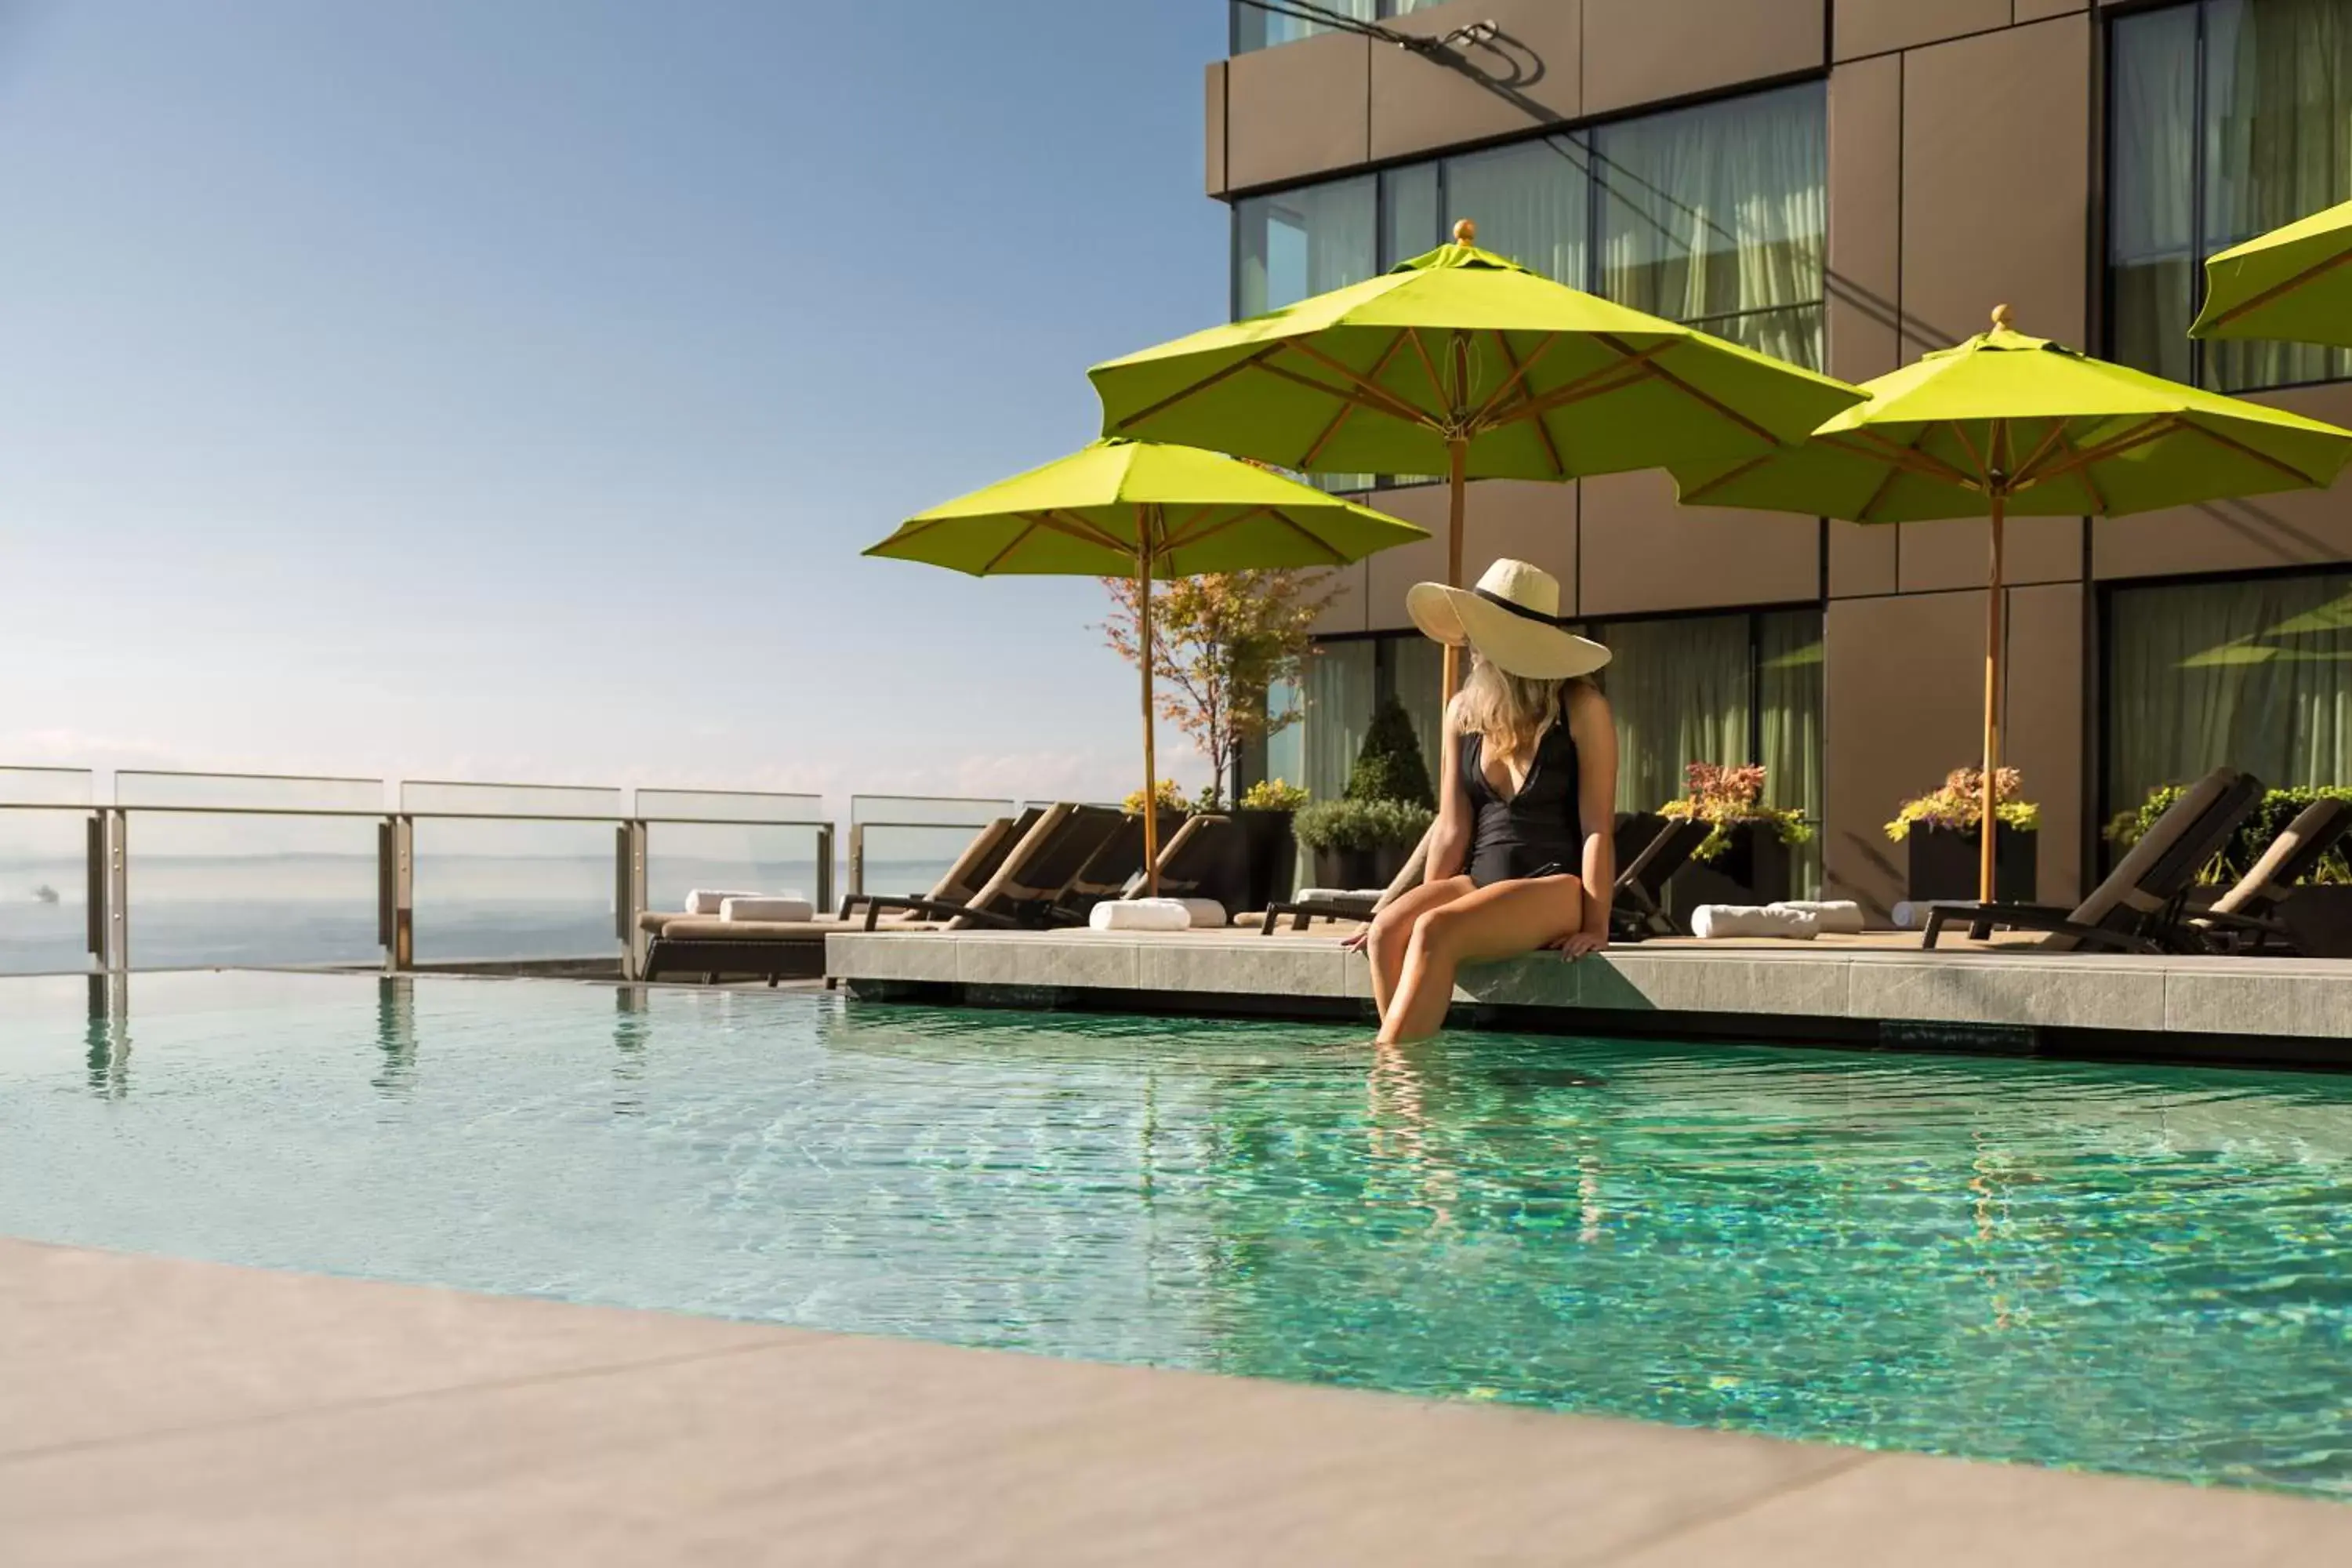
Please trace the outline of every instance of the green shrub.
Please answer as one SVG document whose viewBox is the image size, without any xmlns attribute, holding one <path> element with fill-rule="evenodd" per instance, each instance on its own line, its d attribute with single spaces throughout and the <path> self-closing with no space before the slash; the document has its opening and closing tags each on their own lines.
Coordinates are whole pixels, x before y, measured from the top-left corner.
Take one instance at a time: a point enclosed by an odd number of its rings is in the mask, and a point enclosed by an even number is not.
<svg viewBox="0 0 2352 1568">
<path fill-rule="evenodd" d="M 1293 824 L 1297 840 L 1310 849 L 1366 850 L 1386 847 L 1411 847 L 1419 842 L 1435 818 L 1433 810 L 1399 800 L 1346 800 L 1316 802 L 1299 810 Z"/>
<path fill-rule="evenodd" d="M 1429 774 L 1410 718 L 1400 701 L 1392 696 L 1374 709 L 1363 742 L 1344 792 L 1344 799 L 1356 802 L 1395 801 L 1433 810 L 1435 803 Z"/>
<path fill-rule="evenodd" d="M 2244 875 L 2294 817 L 2317 800 L 2326 798 L 2352 800 L 2352 787 L 2332 785 L 2269 790 L 2230 842 L 2200 873 L 2200 883 L 2231 884 Z M 2185 792 L 2185 786 L 2168 785 L 2155 789 L 2138 808 L 2119 813 L 2105 827 L 2104 836 L 2122 852 L 2137 843 L 2155 823 Z M 2323 858 L 2307 881 L 2332 884 L 2352 882 L 2352 865 L 2342 844 Z"/>
<path fill-rule="evenodd" d="M 1303 787 L 1291 784 L 1279 777 L 1253 784 L 1244 794 L 1240 803 L 1242 809 L 1296 812 L 1307 803 L 1310 794 Z"/>
<path fill-rule="evenodd" d="M 1186 799 L 1180 786 L 1173 780 L 1162 779 L 1158 782 L 1154 794 L 1158 811 L 1161 815 L 1188 816 L 1193 809 L 1192 804 Z M 1143 811 L 1144 793 L 1139 789 L 1129 793 L 1123 800 L 1123 807 L 1130 816 Z"/>
</svg>

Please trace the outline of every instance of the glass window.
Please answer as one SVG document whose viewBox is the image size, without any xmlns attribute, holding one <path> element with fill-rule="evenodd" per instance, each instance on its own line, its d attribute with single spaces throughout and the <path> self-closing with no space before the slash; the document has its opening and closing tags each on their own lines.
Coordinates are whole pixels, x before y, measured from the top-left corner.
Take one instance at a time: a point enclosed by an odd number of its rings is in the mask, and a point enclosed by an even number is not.
<svg viewBox="0 0 2352 1568">
<path fill-rule="evenodd" d="M 1307 668 L 1306 686 L 1307 717 L 1303 725 L 1304 784 L 1315 800 L 1339 799 L 1366 732 L 1375 700 L 1377 645 L 1371 638 L 1323 643 Z"/>
<path fill-rule="evenodd" d="M 1235 301 L 1238 317 L 1246 319 L 1373 276 L 1379 271 L 1376 181 L 1365 176 L 1305 187 L 1277 195 L 1247 198 L 1236 204 L 1239 272 Z"/>
<path fill-rule="evenodd" d="M 2273 787 L 2352 784 L 2352 572 L 2288 577 L 2122 588 L 2112 592 L 2107 620 L 2106 723 L 2107 812 L 2136 809 L 2158 786 L 2188 782 L 2221 764 L 2243 769 Z"/>
<path fill-rule="evenodd" d="M 1784 360 L 1816 369 L 1822 363 L 1822 309 L 1826 221 L 1825 88 L 1807 85 L 1622 122 L 1595 132 L 1591 151 L 1598 219 L 1599 292 L 1622 304 L 1696 326 Z"/>
<path fill-rule="evenodd" d="M 1380 266 L 1384 270 L 1425 253 L 1446 240 L 1438 165 L 1422 163 L 1388 171 L 1380 175 L 1381 237 Z"/>
<path fill-rule="evenodd" d="M 2230 391 L 2352 376 L 2352 353 L 2313 345 L 2263 342 L 2193 342 L 2185 336 L 2203 293 L 2202 261 L 2213 253 L 2352 196 L 2352 0 L 2200 0 L 2117 19 L 2111 34 L 2109 274 L 2110 353 L 2140 368 Z"/>
<path fill-rule="evenodd" d="M 1443 161 L 1443 199 L 1447 212 L 1476 222 L 1479 246 L 1575 288 L 1590 287 L 1587 238 L 1590 206 L 1587 151 L 1579 136 L 1548 136 L 1533 141 Z"/>
<path fill-rule="evenodd" d="M 1306 725 L 1303 716 L 1306 693 L 1302 686 L 1279 680 L 1269 687 L 1268 714 L 1276 717 L 1294 712 L 1302 713 L 1302 719 L 1269 735 L 1265 742 L 1264 777 L 1280 780 L 1295 786 L 1306 787 Z"/>
<path fill-rule="evenodd" d="M 1290 6 L 1278 0 L 1261 5 L 1251 0 L 1232 0 L 1234 52 L 1245 53 L 1337 30 L 1335 24 L 1309 16 L 1312 9 L 1362 22 L 1373 21 L 1377 8 L 1373 0 L 1315 0 L 1313 6 Z"/>
</svg>

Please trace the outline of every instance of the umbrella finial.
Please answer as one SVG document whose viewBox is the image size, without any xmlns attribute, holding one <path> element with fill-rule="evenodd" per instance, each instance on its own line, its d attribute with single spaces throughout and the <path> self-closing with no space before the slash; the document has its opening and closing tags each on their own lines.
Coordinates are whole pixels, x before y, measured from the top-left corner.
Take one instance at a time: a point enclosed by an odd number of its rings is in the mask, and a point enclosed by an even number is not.
<svg viewBox="0 0 2352 1568">
<path fill-rule="evenodd" d="M 1993 328 L 1999 331 L 2014 331 L 2011 308 L 2008 303 L 2000 303 L 1993 308 L 1990 318 Z"/>
<path fill-rule="evenodd" d="M 1475 245 L 1476 226 L 1475 221 L 1465 218 L 1457 221 L 1453 229 L 1454 241 L 1459 246 L 1469 247 Z"/>
</svg>

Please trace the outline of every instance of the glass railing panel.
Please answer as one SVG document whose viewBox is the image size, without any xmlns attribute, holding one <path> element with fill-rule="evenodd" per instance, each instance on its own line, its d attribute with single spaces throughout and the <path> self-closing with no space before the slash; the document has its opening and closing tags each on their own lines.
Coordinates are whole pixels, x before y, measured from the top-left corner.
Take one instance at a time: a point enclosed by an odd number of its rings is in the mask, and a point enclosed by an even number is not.
<svg viewBox="0 0 2352 1568">
<path fill-rule="evenodd" d="M 750 823 L 812 823 L 824 818 L 823 797 L 814 795 L 663 789 L 640 789 L 635 792 L 635 815 L 640 819 Z"/>
<path fill-rule="evenodd" d="M 816 904 L 821 891 L 818 872 L 819 830 L 813 826 L 719 823 L 650 821 L 646 828 L 646 907 L 657 910 L 679 910 L 688 890 L 700 889 L 798 897 Z"/>
<path fill-rule="evenodd" d="M 115 803 L 121 806 L 228 811 L 277 811 L 304 813 L 357 812 L 381 815 L 386 808 L 386 787 L 381 779 L 140 771 L 123 771 L 115 774 Z"/>
<path fill-rule="evenodd" d="M 593 818 L 617 822 L 625 815 L 620 789 L 583 786 L 484 784 L 404 780 L 400 792 L 401 811 L 407 814 L 520 818 Z"/>
<path fill-rule="evenodd" d="M 600 958 L 615 955 L 615 826 L 608 823 L 421 817 L 415 824 L 413 848 L 415 956 L 419 963 Z"/>
<path fill-rule="evenodd" d="M 962 855 L 979 829 L 964 826 L 907 824 L 867 824 L 861 826 L 862 892 L 901 896 L 928 894 Z"/>
<path fill-rule="evenodd" d="M 88 949 L 88 886 L 87 830 L 92 816 L 88 809 L 10 806 L 0 810 L 0 973 L 19 974 L 87 971 L 94 965 Z"/>
<path fill-rule="evenodd" d="M 90 770 L 41 767 L 0 767 L 0 805 L 54 806 L 87 806 L 94 802 L 94 779 Z"/>
<path fill-rule="evenodd" d="M 1010 799 L 896 795 L 855 795 L 850 798 L 852 824 L 950 825 L 976 827 L 1001 816 L 1016 816 L 1019 803 Z"/>
<path fill-rule="evenodd" d="M 216 964 L 299 965 L 379 962 L 377 817 L 356 816 L 340 817 L 132 810 L 126 821 L 129 953 L 134 970 Z"/>
</svg>

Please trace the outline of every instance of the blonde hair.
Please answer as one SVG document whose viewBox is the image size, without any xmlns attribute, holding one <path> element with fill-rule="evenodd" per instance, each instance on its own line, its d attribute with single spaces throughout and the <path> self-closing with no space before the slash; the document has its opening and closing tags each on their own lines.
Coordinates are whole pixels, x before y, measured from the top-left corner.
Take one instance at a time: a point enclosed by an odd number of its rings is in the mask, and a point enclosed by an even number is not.
<svg viewBox="0 0 2352 1568">
<path fill-rule="evenodd" d="M 1456 734 L 1478 734 L 1486 747 L 1508 757 L 1531 753 L 1547 724 L 1562 710 L 1562 682 L 1555 679 L 1534 679 L 1510 674 L 1482 657 L 1475 656 L 1470 672 L 1448 707 L 1448 724 Z"/>
</svg>

